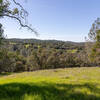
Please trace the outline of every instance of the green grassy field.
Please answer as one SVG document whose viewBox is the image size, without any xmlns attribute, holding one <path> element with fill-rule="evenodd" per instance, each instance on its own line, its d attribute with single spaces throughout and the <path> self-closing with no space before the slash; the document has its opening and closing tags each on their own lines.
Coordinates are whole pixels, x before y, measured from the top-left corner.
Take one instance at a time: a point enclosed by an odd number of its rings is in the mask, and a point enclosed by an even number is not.
<svg viewBox="0 0 100 100">
<path fill-rule="evenodd" d="M 65 69 L 47 70 L 31 72 L 29 72 L 10 74 L 4 74 L 0 75 L 0 100 L 100 100 L 100 68 L 95 67 L 97 68 L 91 67 L 93 68 L 71 68 Z"/>
</svg>

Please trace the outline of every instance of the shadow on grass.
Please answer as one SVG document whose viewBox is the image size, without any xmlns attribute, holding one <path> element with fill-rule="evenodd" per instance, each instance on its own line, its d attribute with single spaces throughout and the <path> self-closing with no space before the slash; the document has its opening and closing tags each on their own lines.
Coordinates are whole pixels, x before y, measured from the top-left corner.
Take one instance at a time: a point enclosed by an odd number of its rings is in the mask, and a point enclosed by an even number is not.
<svg viewBox="0 0 100 100">
<path fill-rule="evenodd" d="M 36 84 L 30 83 L 30 84 L 14 83 L 13 83 L 8 84 L 0 85 L 0 100 L 96 100 L 100 100 L 100 95 L 98 96 L 95 95 L 100 93 L 100 89 L 95 86 L 97 85 L 89 84 L 89 83 L 81 85 L 77 84 L 76 85 L 66 84 L 53 84 L 42 82 L 44 83 Z M 87 88 L 90 92 L 91 90 L 92 94 L 88 94 L 83 92 L 75 91 L 76 87 L 78 89 Z M 31 98 L 32 99 L 25 98 L 27 99 L 23 98 L 26 96 L 24 95 L 29 95 L 33 96 L 33 99 Z M 34 98 L 34 96 L 37 96 L 37 98 Z"/>
<path fill-rule="evenodd" d="M 0 77 L 3 76 L 7 76 L 13 74 L 10 72 L 3 72 L 5 73 L 0 73 Z"/>
</svg>

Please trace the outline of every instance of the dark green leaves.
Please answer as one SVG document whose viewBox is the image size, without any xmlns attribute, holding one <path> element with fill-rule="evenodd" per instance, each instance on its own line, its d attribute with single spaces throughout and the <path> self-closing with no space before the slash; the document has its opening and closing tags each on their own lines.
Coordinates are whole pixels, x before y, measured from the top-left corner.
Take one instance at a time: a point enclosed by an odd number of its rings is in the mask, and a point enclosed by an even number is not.
<svg viewBox="0 0 100 100">
<path fill-rule="evenodd" d="M 4 0 L 0 0 L 0 3 L 4 2 L 2 1 Z"/>
</svg>

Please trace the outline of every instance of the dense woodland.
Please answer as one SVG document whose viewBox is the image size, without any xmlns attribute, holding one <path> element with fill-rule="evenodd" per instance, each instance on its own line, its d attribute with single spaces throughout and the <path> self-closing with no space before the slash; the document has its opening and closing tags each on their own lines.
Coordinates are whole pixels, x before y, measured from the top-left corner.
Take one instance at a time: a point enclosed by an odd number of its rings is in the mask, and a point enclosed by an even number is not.
<svg viewBox="0 0 100 100">
<path fill-rule="evenodd" d="M 0 48 L 0 72 L 11 72 L 28 71 L 32 71 L 42 69 L 49 69 L 60 68 L 77 67 L 86 67 L 95 66 L 99 65 L 95 62 L 96 63 L 92 63 L 89 59 L 88 54 L 87 47 L 86 43 L 82 43 L 68 42 L 53 40 L 45 40 L 27 39 L 5 39 L 2 44 Z"/>
</svg>

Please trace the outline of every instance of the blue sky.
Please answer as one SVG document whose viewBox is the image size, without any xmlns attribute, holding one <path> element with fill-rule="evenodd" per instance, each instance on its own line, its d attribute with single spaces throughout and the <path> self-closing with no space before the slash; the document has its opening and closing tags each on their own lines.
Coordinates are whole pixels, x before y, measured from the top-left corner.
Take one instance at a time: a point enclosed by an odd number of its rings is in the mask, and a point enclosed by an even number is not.
<svg viewBox="0 0 100 100">
<path fill-rule="evenodd" d="M 39 35 L 38 37 L 29 31 L 28 31 L 25 29 L 20 30 L 19 28 L 18 22 L 15 21 L 7 18 L 2 20 L 0 19 L 3 24 L 3 26 L 5 30 L 5 34 L 6 34 L 8 38 L 28 38 L 47 39 L 53 39 L 60 40 L 71 41 L 80 42 L 85 41 L 84 37 L 87 36 L 87 35 L 92 24 L 97 18 L 98 17 L 100 17 L 100 0 L 27 0 L 27 3 L 24 3 L 23 5 L 27 10 L 29 13 L 29 18 L 28 18 L 30 25 L 31 23 L 34 29 L 35 27 L 37 31 L 38 29 Z"/>
</svg>

